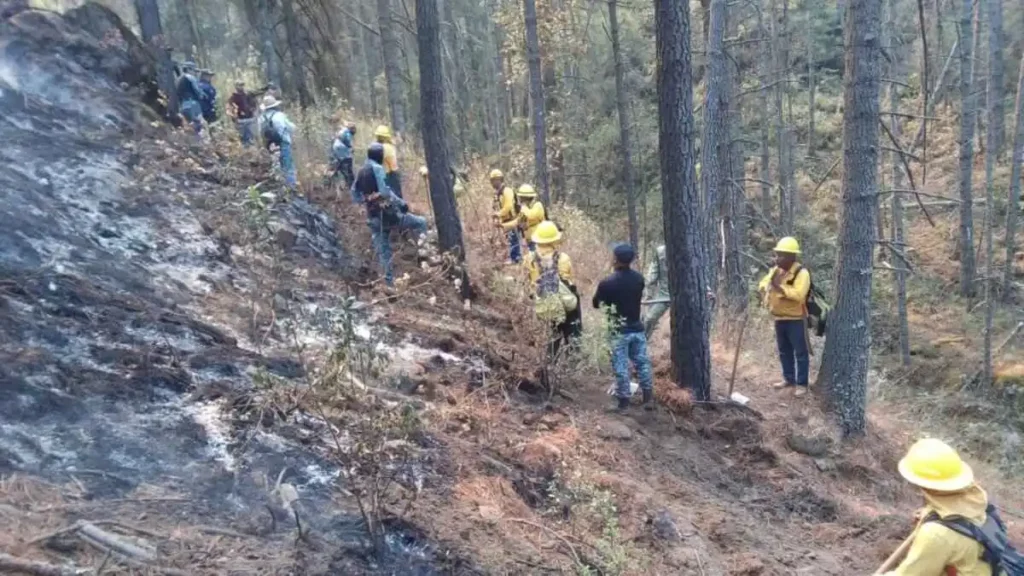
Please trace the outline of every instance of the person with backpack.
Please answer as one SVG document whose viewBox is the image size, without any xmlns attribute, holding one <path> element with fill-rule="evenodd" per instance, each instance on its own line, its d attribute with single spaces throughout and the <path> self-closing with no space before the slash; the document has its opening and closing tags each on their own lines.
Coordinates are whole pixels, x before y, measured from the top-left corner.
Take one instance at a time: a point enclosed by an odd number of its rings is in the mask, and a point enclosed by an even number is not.
<svg viewBox="0 0 1024 576">
<path fill-rule="evenodd" d="M 543 222 L 548 221 L 546 209 L 538 199 L 537 193 L 533 186 L 529 184 L 522 184 L 516 192 L 516 197 L 520 203 L 519 218 L 519 227 L 522 231 L 527 243 L 529 250 L 533 251 L 535 247 L 535 243 L 532 239 L 539 225 Z"/>
<path fill-rule="evenodd" d="M 505 185 L 504 176 L 500 169 L 492 169 L 489 175 L 490 182 L 495 191 L 495 202 L 496 210 L 494 214 L 497 226 L 505 232 L 509 248 L 509 258 L 512 263 L 520 263 L 522 259 L 521 250 L 521 240 L 519 234 L 519 203 L 512 188 Z"/>
<path fill-rule="evenodd" d="M 279 150 L 280 167 L 289 188 L 295 188 L 297 181 L 296 170 L 293 157 L 292 136 L 296 128 L 284 112 L 279 109 L 282 104 L 271 92 L 263 97 L 261 108 L 262 113 L 260 118 L 261 132 L 267 150 L 271 152 L 274 146 Z"/>
<path fill-rule="evenodd" d="M 427 223 L 425 218 L 409 213 L 408 205 L 390 189 L 386 182 L 383 165 L 384 157 L 384 147 L 375 141 L 368 149 L 366 162 L 356 176 L 351 192 L 354 202 L 365 205 L 367 213 L 367 224 L 371 231 L 373 242 L 383 271 L 385 284 L 388 290 L 394 289 L 394 282 L 392 260 L 393 256 L 389 233 L 394 230 L 409 230 L 420 236 L 427 232 Z"/>
<path fill-rule="evenodd" d="M 1024 576 L 1024 559 L 1009 542 L 1005 525 L 983 489 L 976 484 L 973 472 L 952 447 L 938 439 L 922 439 L 911 446 L 898 465 L 898 471 L 904 479 L 921 490 L 925 502 L 905 556 L 897 567 L 882 566 L 884 576 Z"/>
<path fill-rule="evenodd" d="M 621 413 L 629 408 L 632 392 L 630 382 L 629 363 L 633 364 L 643 396 L 643 405 L 646 410 L 654 410 L 652 363 L 648 355 L 644 324 L 641 320 L 640 313 L 645 284 L 644 276 L 631 268 L 635 255 L 635 249 L 629 244 L 619 244 L 614 249 L 613 274 L 600 282 L 592 302 L 594 308 L 607 307 L 612 315 L 612 363 L 616 381 L 615 395 L 617 399 L 615 410 Z"/>
<path fill-rule="evenodd" d="M 345 182 L 346 188 L 351 188 L 355 178 L 353 171 L 353 138 L 357 131 L 355 123 L 350 121 L 340 130 L 332 143 L 332 161 L 335 167 L 335 176 L 340 174 Z"/>
<path fill-rule="evenodd" d="M 775 264 L 758 286 L 764 302 L 774 318 L 776 341 L 784 380 L 772 386 L 777 389 L 795 387 L 794 395 L 800 397 L 807 394 L 809 377 L 809 344 L 807 326 L 807 302 L 811 286 L 810 272 L 796 262 L 801 249 L 797 240 L 792 237 L 783 237 L 775 247 Z"/>
<path fill-rule="evenodd" d="M 202 131 L 203 103 L 207 97 L 205 92 L 201 89 L 199 82 L 196 77 L 197 67 L 193 61 L 187 61 L 181 67 L 181 74 L 177 80 L 176 89 L 181 113 L 192 126 L 198 136 Z"/>
<path fill-rule="evenodd" d="M 657 328 L 659 321 L 670 308 L 670 295 L 668 283 L 668 275 L 666 259 L 666 248 L 664 244 L 657 246 L 654 257 L 648 266 L 646 277 L 646 283 L 648 290 L 648 298 L 652 301 L 644 318 L 645 334 L 648 340 Z"/>
<path fill-rule="evenodd" d="M 206 69 L 201 71 L 199 83 L 199 87 L 205 98 L 200 102 L 202 114 L 205 121 L 209 124 L 211 124 L 217 121 L 217 114 L 216 105 L 217 91 L 213 83 L 213 77 L 215 73 L 211 70 Z"/>
<path fill-rule="evenodd" d="M 397 150 L 393 142 L 393 138 L 392 133 L 389 127 L 385 125 L 379 125 L 375 131 L 375 137 L 378 143 L 381 143 L 384 148 L 384 160 L 383 164 L 385 171 L 388 185 L 399 198 L 403 198 L 401 183 L 401 178 L 398 163 Z"/>
<path fill-rule="evenodd" d="M 562 239 L 562 233 L 553 222 L 544 221 L 536 226 L 532 238 L 533 247 L 526 256 L 524 263 L 528 271 L 530 284 L 534 292 L 534 310 L 537 317 L 552 327 L 552 337 L 548 344 L 548 355 L 551 360 L 556 359 L 563 345 L 572 346 L 582 333 L 582 315 L 579 304 L 579 292 L 572 279 L 572 266 L 570 257 L 559 250 L 558 246 Z"/>
</svg>

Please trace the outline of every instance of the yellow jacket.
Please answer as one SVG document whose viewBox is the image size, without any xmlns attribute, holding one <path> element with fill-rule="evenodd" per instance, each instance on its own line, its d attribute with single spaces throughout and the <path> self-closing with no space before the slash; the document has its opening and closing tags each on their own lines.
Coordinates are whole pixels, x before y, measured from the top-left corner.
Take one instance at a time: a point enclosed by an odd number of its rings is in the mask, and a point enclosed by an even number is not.
<svg viewBox="0 0 1024 576">
<path fill-rule="evenodd" d="M 530 206 L 522 205 L 520 211 L 520 216 L 525 232 L 525 237 L 527 242 L 531 242 L 533 233 L 538 225 L 545 220 L 546 212 L 542 203 L 538 200 L 533 202 Z"/>
<path fill-rule="evenodd" d="M 519 215 L 516 210 L 515 193 L 511 187 L 505 186 L 502 189 L 498 198 L 499 209 L 497 215 L 501 224 L 503 229 L 508 230 L 514 229 L 518 226 L 519 220 Z"/>
<path fill-rule="evenodd" d="M 962 492 L 949 494 L 925 492 L 926 505 L 921 514 L 922 521 L 918 526 L 912 545 L 903 561 L 895 570 L 888 572 L 884 576 L 945 576 L 947 567 L 955 567 L 957 576 L 992 576 L 990 566 L 981 559 L 983 545 L 936 522 L 923 522 L 924 518 L 933 511 L 942 516 L 957 515 L 965 517 L 979 525 L 983 524 L 986 518 L 987 494 L 979 487 L 975 485 Z"/>
<path fill-rule="evenodd" d="M 557 249 L 557 248 L 551 245 L 539 245 L 532 251 L 528 251 L 524 260 L 524 264 L 528 270 L 531 287 L 535 287 L 541 273 L 541 267 L 538 258 L 550 258 Z M 572 266 L 570 257 L 563 252 L 559 251 L 558 269 L 560 278 L 568 285 L 572 285 Z"/>
<path fill-rule="evenodd" d="M 801 266 L 794 281 L 792 272 L 800 264 L 795 264 L 787 271 L 774 266 L 759 283 L 759 291 L 763 293 L 763 302 L 776 319 L 800 319 L 806 316 L 806 301 L 810 288 L 810 272 Z M 772 276 L 778 269 L 784 276 L 780 286 L 781 292 L 772 289 L 771 284 Z"/>
<path fill-rule="evenodd" d="M 382 143 L 384 150 L 383 166 L 386 173 L 396 172 L 399 170 L 397 156 L 397 149 L 393 144 L 387 142 Z"/>
</svg>

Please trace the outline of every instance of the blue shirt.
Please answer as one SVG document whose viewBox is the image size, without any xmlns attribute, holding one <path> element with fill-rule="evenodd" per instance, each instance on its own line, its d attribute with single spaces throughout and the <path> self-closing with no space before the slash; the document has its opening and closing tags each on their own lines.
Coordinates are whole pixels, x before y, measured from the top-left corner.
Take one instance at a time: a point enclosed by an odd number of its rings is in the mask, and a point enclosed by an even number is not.
<svg viewBox="0 0 1024 576">
<path fill-rule="evenodd" d="M 334 140 L 332 144 L 332 153 L 337 160 L 346 160 L 352 158 L 353 150 L 352 135 L 349 129 L 345 128 Z"/>
<path fill-rule="evenodd" d="M 217 92 L 215 87 L 209 82 L 205 80 L 200 80 L 198 84 L 201 94 L 204 97 L 201 101 L 201 106 L 204 114 L 208 114 L 214 111 L 215 108 Z"/>
</svg>

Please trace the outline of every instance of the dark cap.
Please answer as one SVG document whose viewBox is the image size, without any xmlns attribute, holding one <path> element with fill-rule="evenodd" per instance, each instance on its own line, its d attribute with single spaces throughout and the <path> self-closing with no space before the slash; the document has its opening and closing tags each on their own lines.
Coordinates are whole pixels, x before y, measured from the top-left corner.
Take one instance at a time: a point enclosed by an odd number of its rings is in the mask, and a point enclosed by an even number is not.
<svg viewBox="0 0 1024 576">
<path fill-rule="evenodd" d="M 633 247 L 626 243 L 621 243 L 614 246 L 613 253 L 617 262 L 623 265 L 629 265 L 635 260 L 635 251 Z"/>
</svg>

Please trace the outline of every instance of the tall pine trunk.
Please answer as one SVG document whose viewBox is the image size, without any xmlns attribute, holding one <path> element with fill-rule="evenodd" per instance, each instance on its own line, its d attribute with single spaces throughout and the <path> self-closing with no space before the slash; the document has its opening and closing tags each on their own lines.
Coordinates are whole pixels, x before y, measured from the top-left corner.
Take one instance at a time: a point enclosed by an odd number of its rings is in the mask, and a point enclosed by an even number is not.
<svg viewBox="0 0 1024 576">
<path fill-rule="evenodd" d="M 689 9 L 687 4 L 673 0 L 655 0 L 659 138 L 663 218 L 666 241 L 669 284 L 671 296 L 671 353 L 676 380 L 680 386 L 689 386 L 698 401 L 709 401 L 711 397 L 711 364 L 709 340 L 711 311 L 707 296 L 706 259 L 702 212 L 695 171 L 693 104 Z"/>
<path fill-rule="evenodd" d="M 179 109 L 173 66 L 164 38 L 159 8 L 157 0 L 135 0 L 135 7 L 143 41 L 150 49 L 157 60 L 157 85 L 166 98 L 167 102 L 167 119 L 176 125 L 180 122 L 178 115 Z"/>
<path fill-rule="evenodd" d="M 985 161 L 985 202 L 983 229 L 985 249 L 985 270 L 983 282 L 983 291 L 985 306 L 985 324 L 983 336 L 984 384 L 988 385 L 993 381 L 992 350 L 992 331 L 994 308 L 992 289 L 994 274 L 994 246 L 993 229 L 994 179 L 995 161 L 999 154 L 999 131 L 997 115 L 1002 113 L 1002 107 L 998 101 L 1001 97 L 1001 90 L 997 89 L 996 82 L 1002 80 L 1001 73 L 998 77 L 994 69 L 1001 50 L 1001 43 L 991 39 L 1001 27 L 1001 23 L 991 21 L 994 16 L 1001 13 L 1001 9 L 992 8 L 994 4 L 998 4 L 1002 0 L 985 0 L 990 22 L 989 61 L 989 72 L 987 76 L 988 88 L 986 92 L 986 115 L 987 123 Z"/>
<path fill-rule="evenodd" d="M 545 105 L 541 56 L 537 26 L 537 16 L 535 0 L 523 0 L 527 58 L 529 71 L 530 97 L 532 113 L 532 125 L 534 133 L 535 167 L 535 185 L 539 188 L 542 201 L 546 207 L 550 204 L 550 193 L 547 160 L 545 114 Z"/>
<path fill-rule="evenodd" d="M 730 135 L 728 130 L 727 107 L 729 94 L 727 62 L 724 39 L 727 23 L 727 0 L 710 0 L 710 20 L 708 30 L 706 87 L 704 105 L 701 172 L 700 176 L 703 201 L 705 227 L 704 231 L 707 248 L 706 266 L 709 286 L 712 291 L 717 292 L 719 261 L 719 201 L 725 190 L 721 189 L 724 170 L 727 174 L 730 159 L 729 152 Z"/>
<path fill-rule="evenodd" d="M 390 117 L 393 130 L 402 133 L 406 130 L 407 114 L 401 60 L 403 56 L 401 44 L 395 31 L 391 15 L 391 0 L 377 0 L 377 14 L 381 41 Z"/>
<path fill-rule="evenodd" d="M 621 51 L 617 10 L 617 0 L 610 0 L 608 4 L 611 41 L 614 61 L 616 100 L 620 131 L 620 141 L 622 164 L 622 185 L 626 200 L 630 244 L 639 249 L 639 240 L 636 201 L 637 189 L 632 157 L 632 147 L 630 133 L 630 123 L 628 111 L 628 97 L 624 80 L 624 66 Z"/>
<path fill-rule="evenodd" d="M 773 201 L 772 196 L 772 187 L 770 183 L 770 144 L 769 121 L 770 109 L 766 106 L 762 106 L 763 113 L 760 125 L 760 161 L 758 174 L 761 188 L 761 210 L 766 221 L 771 222 Z M 768 79 L 773 62 L 771 46 L 771 42 L 774 42 L 774 37 L 769 35 L 764 26 L 762 13 L 764 5 L 763 0 L 757 10 L 757 18 L 759 37 L 766 48 L 762 49 L 759 63 L 760 69 L 758 73 L 759 83 L 759 89 L 758 94 L 760 98 L 767 98 L 768 89 Z"/>
<path fill-rule="evenodd" d="M 1012 299 L 1014 264 L 1016 250 L 1015 239 L 1017 224 L 1017 218 L 1021 196 L 1021 164 L 1024 153 L 1024 56 L 1022 56 L 1020 67 L 1016 98 L 1015 115 L 1011 170 L 1011 180 L 1009 190 L 1005 230 L 1006 255 L 1003 274 L 1003 288 L 1004 298 Z"/>
<path fill-rule="evenodd" d="M 313 97 L 308 87 L 306 70 L 307 52 L 304 34 L 296 18 L 293 0 L 282 0 L 282 8 L 288 44 L 288 50 L 291 62 L 291 76 L 292 82 L 299 96 L 300 106 L 304 109 L 313 104 Z"/>
<path fill-rule="evenodd" d="M 881 0 L 851 0 L 846 16 L 844 92 L 842 205 L 837 264 L 836 305 L 831 315 L 819 382 L 823 383 L 832 409 L 836 413 L 845 437 L 863 434 L 866 426 L 866 398 L 871 342 L 871 305 L 875 207 L 877 195 L 881 34 Z"/>
<path fill-rule="evenodd" d="M 891 250 L 906 254 L 903 200 L 900 191 L 903 187 L 904 168 L 898 151 L 890 151 L 889 156 L 892 192 L 890 199 L 891 216 L 890 231 Z M 907 302 L 907 265 L 893 257 L 894 275 L 894 288 L 897 312 L 897 333 L 902 365 L 908 367 L 911 363 Z M 894 81 L 889 84 L 889 111 L 898 112 L 901 86 L 896 82 L 905 78 L 901 58 L 905 54 L 898 46 L 898 29 L 894 21 L 896 11 L 894 7 L 896 0 L 887 0 L 889 52 L 892 57 L 888 73 Z M 900 116 L 893 114 L 889 116 L 890 131 L 898 140 L 901 135 L 902 125 Z"/>
<path fill-rule="evenodd" d="M 1005 65 L 1003 57 L 1003 9 L 1001 1 L 986 1 L 988 24 L 989 40 L 988 89 L 992 107 L 988 122 L 995 123 L 990 128 L 993 132 L 989 141 L 996 146 L 997 155 L 1001 153 L 1005 143 L 1005 112 L 1004 99 Z"/>
<path fill-rule="evenodd" d="M 453 90 L 459 110 L 455 117 L 459 143 L 459 154 L 465 162 L 467 152 L 470 146 L 469 137 L 469 119 L 472 112 L 469 100 L 470 88 L 467 83 L 463 67 L 463 56 L 461 48 L 461 39 L 466 33 L 458 34 L 452 7 L 453 0 L 441 0 L 444 4 L 444 26 L 446 30 L 443 36 L 444 40 L 443 46 L 446 50 L 448 56 L 445 69 L 446 75 L 450 78 L 455 89 Z"/>
<path fill-rule="evenodd" d="M 973 173 L 973 142 L 975 126 L 975 101 L 972 84 L 973 72 L 973 61 L 971 36 L 972 32 L 972 16 L 973 0 L 962 0 L 962 5 L 959 23 L 960 39 L 960 77 L 961 105 L 959 147 L 959 159 L 960 227 L 959 249 L 961 265 L 960 276 L 960 294 L 966 298 L 974 295 L 975 266 L 972 181 Z"/>
<path fill-rule="evenodd" d="M 261 47 L 260 48 L 264 63 L 265 72 L 268 81 L 274 84 L 279 88 L 283 85 L 275 47 L 275 37 L 273 21 L 274 17 L 272 6 L 272 0 L 257 0 L 257 13 L 259 33 Z"/>
</svg>

